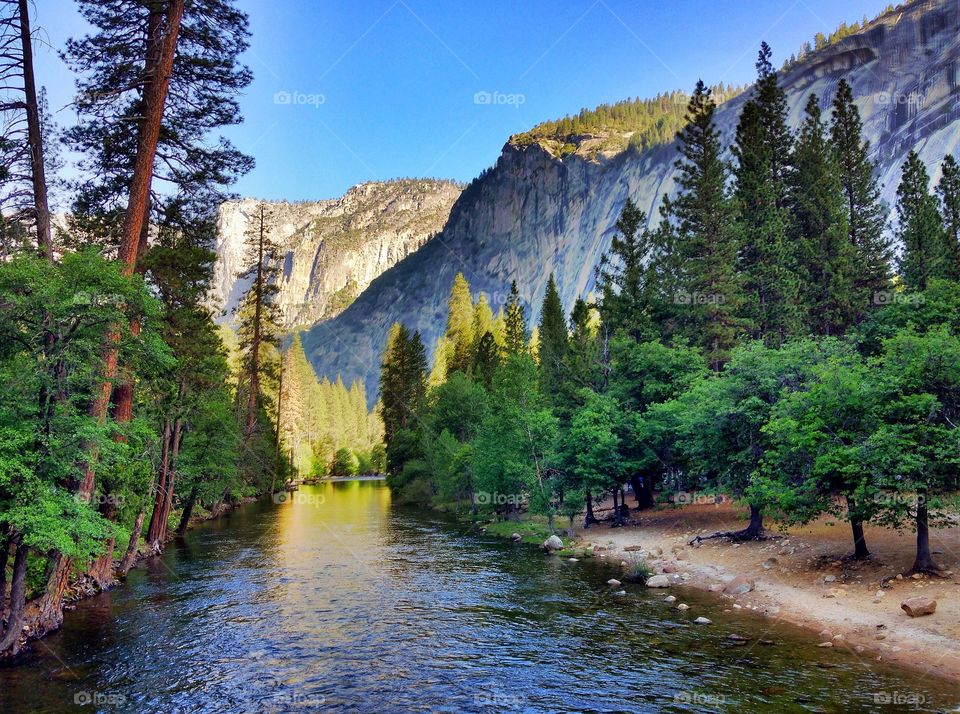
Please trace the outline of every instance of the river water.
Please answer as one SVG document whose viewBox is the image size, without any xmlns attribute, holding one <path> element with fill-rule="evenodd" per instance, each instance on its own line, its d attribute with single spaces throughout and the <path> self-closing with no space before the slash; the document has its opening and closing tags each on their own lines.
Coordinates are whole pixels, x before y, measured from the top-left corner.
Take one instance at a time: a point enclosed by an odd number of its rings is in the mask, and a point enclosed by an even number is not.
<svg viewBox="0 0 960 714">
<path fill-rule="evenodd" d="M 533 548 L 475 535 L 443 518 L 391 506 L 387 487 L 368 482 L 306 487 L 284 504 L 253 504 L 196 529 L 143 568 L 133 571 L 126 585 L 81 603 L 59 632 L 36 644 L 17 666 L 0 669 L 0 712 L 296 712 L 319 711 L 404 712 L 622 712 L 687 711 L 785 712 L 956 711 L 960 698 L 958 687 L 839 651 L 819 649 L 811 635 L 746 615 L 723 614 L 721 602 L 709 594 L 686 590 L 675 593 L 692 608 L 685 614 L 663 604 L 664 592 L 628 586 L 626 595 L 613 595 L 604 583 L 613 573 L 599 562 L 550 559 Z M 726 638 L 732 631 L 753 639 L 735 647 Z M 694 625 L 698 614 L 713 619 L 713 625 Z M 774 640 L 773 647 L 756 644 L 759 638 Z"/>
</svg>

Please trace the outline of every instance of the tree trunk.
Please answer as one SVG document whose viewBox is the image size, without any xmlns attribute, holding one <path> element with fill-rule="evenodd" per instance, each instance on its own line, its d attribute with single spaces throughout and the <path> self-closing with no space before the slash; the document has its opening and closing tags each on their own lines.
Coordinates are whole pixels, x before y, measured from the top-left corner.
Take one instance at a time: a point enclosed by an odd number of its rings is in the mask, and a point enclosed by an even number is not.
<svg viewBox="0 0 960 714">
<path fill-rule="evenodd" d="M 592 525 L 598 523 L 593 510 L 593 503 L 592 494 L 587 490 L 586 497 L 586 511 L 584 523 L 584 529 L 588 528 Z"/>
<path fill-rule="evenodd" d="M 143 119 L 139 129 L 138 146 L 131 179 L 129 197 L 124 219 L 120 254 L 120 258 L 125 264 L 125 275 L 132 275 L 135 268 L 138 242 L 146 215 L 146 210 L 153 176 L 154 164 L 166 100 L 184 8 L 185 0 L 168 0 L 164 20 L 165 25 L 159 47 L 159 56 L 154 64 L 149 56 L 144 66 L 148 75 L 145 82 L 143 101 Z"/>
<path fill-rule="evenodd" d="M 54 253 L 45 174 L 44 151 L 37 93 L 35 80 L 28 4 L 27 0 L 18 0 L 22 58 L 28 139 L 31 161 L 31 173 L 38 247 L 41 255 L 52 261 Z"/>
<path fill-rule="evenodd" d="M 0 527 L 0 617 L 2 617 L 6 595 L 6 570 L 8 562 L 10 542 L 7 533 L 7 525 L 3 523 Z"/>
<path fill-rule="evenodd" d="M 135 563 L 139 541 L 145 517 L 146 505 L 140 507 L 140 509 L 137 514 L 126 551 L 119 567 L 119 572 L 122 577 L 126 577 Z"/>
<path fill-rule="evenodd" d="M 12 579 L 9 612 L 6 622 L 6 627 L 0 640 L 0 656 L 12 656 L 17 654 L 19 650 L 19 642 L 24 624 L 27 564 L 29 549 L 20 536 L 17 543 Z"/>
<path fill-rule="evenodd" d="M 856 503 L 851 497 L 847 496 L 846 501 L 849 514 L 855 549 L 853 557 L 856 559 L 863 559 L 868 558 L 870 554 L 866 544 L 862 519 L 852 515 L 856 510 Z"/>
<path fill-rule="evenodd" d="M 177 534 L 181 535 L 185 534 L 189 526 L 189 523 L 193 513 L 198 495 L 198 491 L 195 486 L 191 491 L 189 496 L 184 506 L 179 524 L 177 530 Z"/>
<path fill-rule="evenodd" d="M 264 208 L 261 203 L 259 212 L 258 261 L 254 287 L 255 295 L 253 330 L 250 348 L 250 372 L 248 380 L 248 386 L 249 392 L 247 396 L 246 419 L 244 430 L 244 444 L 248 443 L 253 434 L 256 424 L 256 413 L 259 395 L 259 367 L 260 355 L 263 278 L 265 230 L 265 219 Z"/>
<path fill-rule="evenodd" d="M 179 417 L 174 422 L 173 434 L 171 450 L 170 465 L 168 472 L 167 485 L 163 506 L 162 517 L 160 523 L 160 549 L 166 540 L 168 528 L 169 518 L 172 508 L 173 498 L 175 490 L 175 482 L 177 463 L 182 432 L 182 423 Z"/>
<path fill-rule="evenodd" d="M 164 426 L 162 436 L 162 446 L 160 472 L 156 481 L 156 486 L 154 494 L 154 504 L 147 536 L 147 546 L 157 553 L 160 535 L 160 526 L 167 485 L 167 479 L 169 467 L 169 459 L 171 435 L 171 423 L 168 416 L 164 420 Z"/>
<path fill-rule="evenodd" d="M 940 566 L 933 562 L 930 550 L 929 537 L 929 516 L 924 493 L 919 493 L 916 517 L 916 524 L 917 540 L 915 561 L 912 568 L 912 572 L 937 572 L 941 570 Z"/>
<path fill-rule="evenodd" d="M 753 504 L 750 504 L 750 523 L 744 534 L 747 539 L 756 539 L 761 537 L 764 531 L 763 522 L 763 516 L 761 508 Z"/>
</svg>

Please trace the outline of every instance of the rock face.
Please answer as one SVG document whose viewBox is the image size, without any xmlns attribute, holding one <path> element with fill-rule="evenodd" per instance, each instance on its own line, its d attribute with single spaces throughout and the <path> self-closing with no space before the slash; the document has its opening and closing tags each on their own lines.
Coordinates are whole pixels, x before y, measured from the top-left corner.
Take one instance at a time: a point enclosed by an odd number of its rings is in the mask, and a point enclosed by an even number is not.
<svg viewBox="0 0 960 714">
<path fill-rule="evenodd" d="M 360 184 L 352 188 L 341 198 L 315 202 L 268 202 L 270 236 L 280 245 L 283 252 L 278 300 L 285 328 L 306 327 L 339 314 L 379 275 L 419 248 L 442 229 L 462 188 L 453 182 L 429 179 Z M 246 266 L 244 260 L 245 235 L 252 227 L 259 202 L 253 199 L 225 202 L 219 209 L 217 233 L 217 256 L 210 302 L 214 309 L 226 312 L 227 319 L 247 285 L 236 277 Z"/>
<path fill-rule="evenodd" d="M 937 605 L 937 601 L 929 597 L 917 596 L 908 599 L 902 602 L 900 607 L 911 617 L 918 617 L 927 615 L 931 615 L 935 612 Z"/>
<path fill-rule="evenodd" d="M 306 352 L 320 375 L 366 379 L 367 395 L 375 396 L 379 359 L 390 324 L 398 320 L 421 332 L 429 355 L 445 323 L 445 303 L 456 272 L 463 271 L 475 294 L 486 291 L 495 310 L 503 304 L 511 279 L 516 279 L 533 324 L 550 272 L 555 275 L 566 310 L 594 287 L 594 267 L 612 239 L 615 222 L 626 198 L 631 197 L 656 222 L 663 196 L 674 191 L 676 146 L 661 146 L 641 153 L 631 149 L 615 155 L 575 152 L 560 159 L 546 142 L 522 146 L 507 142 L 495 166 L 480 176 L 460 196 L 441 235 L 376 279 L 345 313 L 310 330 L 303 339 Z M 901 165 L 910 149 L 917 149 L 936 182 L 943 155 L 957 151 L 960 140 L 960 4 L 953 0 L 917 0 L 870 23 L 865 30 L 809 55 L 782 76 L 793 124 L 798 123 L 808 96 L 813 92 L 828 109 L 841 77 L 851 83 L 878 166 L 884 198 L 892 205 Z M 740 110 L 749 92 L 720 105 L 716 117 L 726 145 L 732 141 Z"/>
</svg>

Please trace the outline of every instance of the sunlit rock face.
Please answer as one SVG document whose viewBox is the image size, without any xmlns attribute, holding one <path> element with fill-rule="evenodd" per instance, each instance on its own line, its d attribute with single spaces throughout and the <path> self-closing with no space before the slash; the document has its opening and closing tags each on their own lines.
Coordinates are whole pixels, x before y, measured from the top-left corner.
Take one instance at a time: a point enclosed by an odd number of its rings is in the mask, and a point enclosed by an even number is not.
<svg viewBox="0 0 960 714">
<path fill-rule="evenodd" d="M 549 274 L 555 273 L 565 308 L 592 289 L 595 264 L 608 246 L 623 202 L 629 195 L 656 221 L 663 196 L 674 190 L 676 146 L 658 147 L 642 153 L 630 150 L 614 155 L 579 150 L 560 160 L 546 143 L 521 147 L 507 142 L 495 166 L 466 189 L 456 203 L 443 233 L 375 280 L 343 314 L 310 330 L 304 337 L 305 349 L 320 375 L 366 379 L 367 395 L 375 395 L 380 355 L 389 325 L 398 320 L 421 332 L 429 354 L 445 324 L 445 302 L 455 274 L 462 270 L 474 290 L 490 293 L 496 311 L 512 278 L 516 280 L 528 307 L 539 306 Z M 910 149 L 917 149 L 935 181 L 940 177 L 939 165 L 946 154 L 960 152 L 960 4 L 955 0 L 920 0 L 878 19 L 864 30 L 811 55 L 781 77 L 789 96 L 791 122 L 798 123 L 808 96 L 814 92 L 828 110 L 841 77 L 852 84 L 882 180 L 884 198 L 892 205 L 901 165 Z M 716 118 L 728 145 L 732 140 L 738 114 L 749 92 L 720 106 Z"/>
<path fill-rule="evenodd" d="M 278 302 L 286 329 L 306 327 L 340 313 L 379 275 L 420 247 L 442 229 L 461 188 L 453 182 L 428 179 L 404 180 L 361 184 L 352 188 L 341 198 L 315 202 L 267 202 L 268 234 L 281 248 Z M 214 280 L 209 303 L 227 319 L 248 284 L 236 278 L 245 268 L 245 235 L 255 227 L 259 204 L 254 198 L 224 203 L 219 209 Z"/>
</svg>

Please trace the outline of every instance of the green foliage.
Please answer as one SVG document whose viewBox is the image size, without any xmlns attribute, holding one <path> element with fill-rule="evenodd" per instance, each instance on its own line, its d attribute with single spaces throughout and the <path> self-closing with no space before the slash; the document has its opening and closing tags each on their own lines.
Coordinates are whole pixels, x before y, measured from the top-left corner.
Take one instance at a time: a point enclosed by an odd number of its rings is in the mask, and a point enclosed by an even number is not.
<svg viewBox="0 0 960 714">
<path fill-rule="evenodd" d="M 903 247 L 903 252 L 899 262 L 900 277 L 908 288 L 924 291 L 931 279 L 956 277 L 956 265 L 953 260 L 953 251 L 948 242 L 935 197 L 929 192 L 929 176 L 916 151 L 911 151 L 902 167 L 902 179 L 897 191 L 898 238 Z"/>
</svg>

